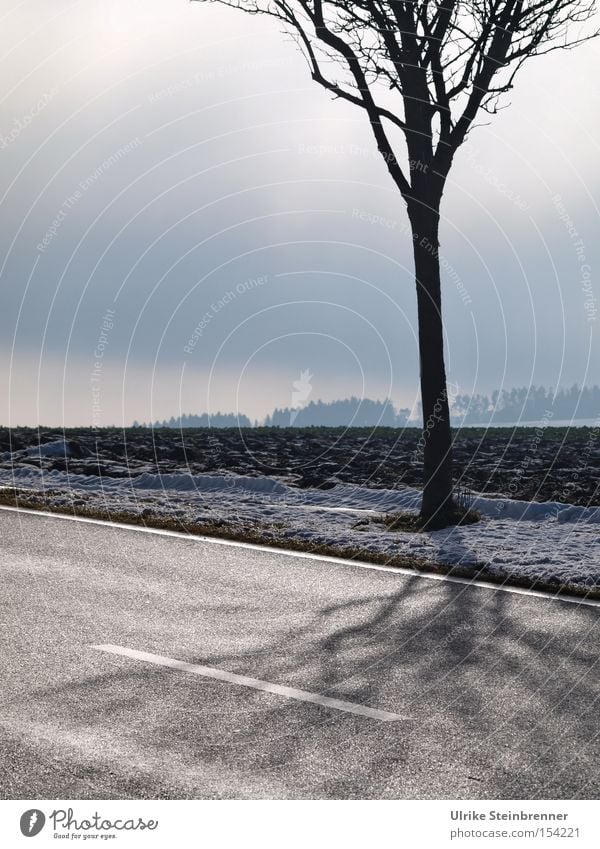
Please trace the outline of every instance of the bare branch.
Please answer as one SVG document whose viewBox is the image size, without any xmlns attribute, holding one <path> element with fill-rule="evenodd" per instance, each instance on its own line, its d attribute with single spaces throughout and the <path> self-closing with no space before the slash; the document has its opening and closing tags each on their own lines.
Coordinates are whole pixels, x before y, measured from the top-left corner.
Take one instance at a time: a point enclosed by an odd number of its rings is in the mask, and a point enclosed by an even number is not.
<svg viewBox="0 0 600 849">
<path fill-rule="evenodd" d="M 407 201 L 423 192 L 440 196 L 456 150 L 460 147 L 480 111 L 495 113 L 502 106 L 501 97 L 512 89 L 517 72 L 528 58 L 561 49 L 569 49 L 599 35 L 590 25 L 595 11 L 595 0 L 360 0 L 203 0 L 236 8 L 251 14 L 264 14 L 279 21 L 294 36 L 307 60 L 312 78 L 334 96 L 365 110 L 378 148 L 395 183 Z M 408 152 L 410 179 L 405 175 L 384 122 L 403 132 Z"/>
</svg>

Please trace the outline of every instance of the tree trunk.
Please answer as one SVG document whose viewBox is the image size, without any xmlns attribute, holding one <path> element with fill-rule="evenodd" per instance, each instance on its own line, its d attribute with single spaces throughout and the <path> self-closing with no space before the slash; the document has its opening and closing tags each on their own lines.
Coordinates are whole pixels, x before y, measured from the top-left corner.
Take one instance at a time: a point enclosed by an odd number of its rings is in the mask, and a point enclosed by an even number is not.
<svg viewBox="0 0 600 849">
<path fill-rule="evenodd" d="M 452 494 L 452 445 L 446 377 L 444 361 L 439 252 L 439 204 L 409 204 L 409 213 L 412 229 L 417 295 L 421 394 L 423 414 L 423 431 L 418 450 L 423 462 L 424 484 L 421 516 L 429 525 L 442 526 L 450 523 L 455 509 Z"/>
</svg>

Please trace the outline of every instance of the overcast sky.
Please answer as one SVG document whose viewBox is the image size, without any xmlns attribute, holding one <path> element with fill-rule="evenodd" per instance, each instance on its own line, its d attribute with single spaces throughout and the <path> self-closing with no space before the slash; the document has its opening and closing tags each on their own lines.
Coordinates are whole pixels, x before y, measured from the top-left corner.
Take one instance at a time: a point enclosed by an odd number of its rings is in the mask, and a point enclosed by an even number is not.
<svg viewBox="0 0 600 849">
<path fill-rule="evenodd" d="M 215 6 L 178 0 L 6 1 L 1 10 L 0 168 L 2 305 L 0 335 L 3 363 L 0 424 L 124 424 L 189 412 L 239 410 L 255 417 L 292 402 L 293 382 L 309 370 L 312 398 L 390 397 L 400 406 L 411 406 L 417 398 L 416 304 L 405 208 L 376 152 L 362 112 L 335 101 L 309 79 L 302 57 L 272 23 Z M 532 383 L 556 386 L 598 382 L 599 347 L 590 298 L 599 298 L 600 97 L 599 42 L 532 61 L 517 79 L 510 106 L 474 132 L 457 157 L 443 202 L 442 246 L 448 373 L 454 391 L 477 392 Z"/>
</svg>

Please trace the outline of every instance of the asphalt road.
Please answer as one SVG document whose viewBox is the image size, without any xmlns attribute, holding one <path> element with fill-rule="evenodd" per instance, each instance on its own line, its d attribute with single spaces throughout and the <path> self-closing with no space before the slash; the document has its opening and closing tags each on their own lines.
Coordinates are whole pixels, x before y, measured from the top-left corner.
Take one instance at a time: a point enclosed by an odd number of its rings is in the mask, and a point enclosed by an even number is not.
<svg viewBox="0 0 600 849">
<path fill-rule="evenodd" d="M 0 510 L 2 686 L 0 717 L 0 791 L 3 798 L 595 798 L 600 795 L 598 683 L 599 608 L 229 545 Z M 225 680 L 92 648 L 105 643 L 244 678 Z M 292 697 L 287 690 L 319 695 L 398 715 L 391 722 Z M 256 688 L 246 678 L 288 688 L 284 694 Z"/>
</svg>

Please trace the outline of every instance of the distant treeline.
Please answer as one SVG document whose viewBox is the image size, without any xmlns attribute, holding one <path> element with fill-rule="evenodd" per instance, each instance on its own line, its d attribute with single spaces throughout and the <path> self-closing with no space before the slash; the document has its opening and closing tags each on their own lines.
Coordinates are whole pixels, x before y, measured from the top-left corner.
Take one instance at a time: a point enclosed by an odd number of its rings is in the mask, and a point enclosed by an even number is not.
<svg viewBox="0 0 600 849">
<path fill-rule="evenodd" d="M 380 400 L 352 398 L 330 402 L 313 401 L 300 408 L 277 408 L 261 422 L 237 413 L 185 414 L 149 424 L 134 422 L 133 427 L 174 428 L 280 427 L 341 426 L 370 427 L 374 426 L 403 427 L 410 425 L 417 426 L 417 420 L 409 421 L 411 411 L 407 408 L 396 409 L 390 399 Z M 532 421 L 572 420 L 595 419 L 600 415 L 600 388 L 596 386 L 583 388 L 576 386 L 555 391 L 551 388 L 539 387 L 525 387 L 495 391 L 490 396 L 479 394 L 454 396 L 451 401 L 451 415 L 454 424 L 503 424 Z"/>
<path fill-rule="evenodd" d="M 185 414 L 149 424 L 134 422 L 133 427 L 173 428 L 208 427 L 216 428 L 235 427 L 253 427 L 264 426 L 268 427 L 349 426 L 376 426 L 402 427 L 407 424 L 410 413 L 409 409 L 396 410 L 389 399 L 382 401 L 352 397 L 347 399 L 331 402 L 313 401 L 301 408 L 277 408 L 262 422 L 256 421 L 252 422 L 247 416 L 233 413 L 224 413 L 193 415 Z"/>
<path fill-rule="evenodd" d="M 489 422 L 497 424 L 525 421 L 558 420 L 567 420 L 596 419 L 600 414 L 600 387 L 582 387 L 574 385 L 569 388 L 561 388 L 556 391 L 552 388 L 540 387 L 522 387 L 509 390 L 495 391 L 490 396 L 478 394 L 474 395 L 457 395 L 452 402 L 452 417 L 455 422 L 460 421 L 466 424 L 485 424 Z"/>
<path fill-rule="evenodd" d="M 409 409 L 396 410 L 390 400 L 376 401 L 369 399 L 361 399 L 354 397 L 347 399 L 330 402 L 314 401 L 299 409 L 289 408 L 278 408 L 265 418 L 264 426 L 288 427 L 329 426 L 350 426 L 362 427 L 375 426 L 402 427 L 407 424 L 410 413 Z"/>
<path fill-rule="evenodd" d="M 256 426 L 256 422 L 253 423 L 247 416 L 233 413 L 224 413 L 218 412 L 215 414 L 186 414 L 161 421 L 157 420 L 153 423 L 147 424 L 134 421 L 133 427 L 174 428 L 208 428 L 251 427 Z"/>
</svg>

